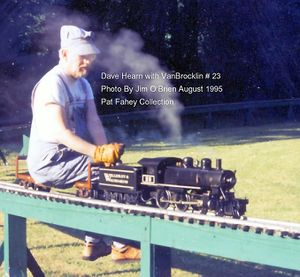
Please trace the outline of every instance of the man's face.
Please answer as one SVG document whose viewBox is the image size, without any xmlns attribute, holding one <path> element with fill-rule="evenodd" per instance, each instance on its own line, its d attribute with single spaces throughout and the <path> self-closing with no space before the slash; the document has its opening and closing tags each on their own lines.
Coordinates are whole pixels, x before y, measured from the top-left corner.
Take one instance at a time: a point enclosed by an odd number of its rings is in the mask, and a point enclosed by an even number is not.
<svg viewBox="0 0 300 277">
<path fill-rule="evenodd" d="M 92 64 L 96 57 L 97 56 L 93 54 L 89 55 L 80 55 L 74 54 L 71 52 L 69 52 L 66 59 L 67 69 L 69 75 L 76 79 L 87 75 L 90 68 Z"/>
</svg>

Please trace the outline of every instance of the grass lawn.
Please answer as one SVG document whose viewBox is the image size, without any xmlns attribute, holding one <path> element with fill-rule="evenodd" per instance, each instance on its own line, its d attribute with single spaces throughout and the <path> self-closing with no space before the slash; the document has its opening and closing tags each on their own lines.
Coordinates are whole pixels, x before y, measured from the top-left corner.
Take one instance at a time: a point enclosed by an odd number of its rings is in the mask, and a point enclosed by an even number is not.
<svg viewBox="0 0 300 277">
<path fill-rule="evenodd" d="M 139 138 L 139 143 L 133 142 L 127 144 L 127 150 L 123 157 L 123 163 L 135 163 L 143 157 L 172 156 L 182 157 L 189 156 L 199 159 L 206 157 L 211 158 L 214 166 L 215 158 L 221 158 L 223 162 L 223 168 L 236 170 L 238 180 L 235 191 L 238 197 L 247 197 L 249 201 L 247 216 L 254 217 L 295 222 L 300 223 L 300 172 L 299 168 L 300 156 L 300 123 L 288 123 L 262 126 L 211 130 L 202 130 L 197 133 L 186 134 L 181 144 L 171 144 L 164 142 Z M 139 263 L 131 263 L 124 265 L 117 265 L 111 262 L 110 257 L 99 259 L 95 262 L 85 262 L 80 259 L 82 247 L 81 239 L 69 236 L 46 225 L 28 220 L 28 246 L 47 276 L 139 276 Z M 172 276 L 265 276 L 300 276 L 296 272 L 247 263 L 218 258 L 196 255 L 179 251 L 173 251 L 172 260 L 173 265 Z M 13 160 L 20 146 L 13 143 L 5 143 L 0 147 L 6 155 L 11 166 L 0 166 L 0 179 L 7 181 L 13 180 L 14 169 Z M 0 222 L 1 226 L 0 231 L 3 237 L 3 220 L 1 216 Z"/>
</svg>

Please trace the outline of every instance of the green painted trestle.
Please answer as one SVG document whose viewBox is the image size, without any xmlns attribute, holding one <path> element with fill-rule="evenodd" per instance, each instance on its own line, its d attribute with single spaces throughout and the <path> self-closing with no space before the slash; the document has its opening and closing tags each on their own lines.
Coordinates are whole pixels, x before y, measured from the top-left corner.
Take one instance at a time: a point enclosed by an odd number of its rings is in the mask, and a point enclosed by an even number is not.
<svg viewBox="0 0 300 277">
<path fill-rule="evenodd" d="M 190 251 L 244 261 L 257 263 L 296 270 L 300 270 L 300 241 L 286 237 L 272 236 L 228 228 L 212 227 L 212 226 L 160 219 L 154 217 L 122 213 L 67 203 L 53 201 L 0 191 L 0 209 L 5 215 L 4 253 L 0 258 L 4 260 L 5 276 L 26 276 L 26 268 L 28 263 L 26 241 L 26 218 L 43 222 L 101 234 L 116 237 L 138 241 L 141 243 L 142 256 L 141 263 L 141 276 L 170 276 L 170 248 Z"/>
</svg>

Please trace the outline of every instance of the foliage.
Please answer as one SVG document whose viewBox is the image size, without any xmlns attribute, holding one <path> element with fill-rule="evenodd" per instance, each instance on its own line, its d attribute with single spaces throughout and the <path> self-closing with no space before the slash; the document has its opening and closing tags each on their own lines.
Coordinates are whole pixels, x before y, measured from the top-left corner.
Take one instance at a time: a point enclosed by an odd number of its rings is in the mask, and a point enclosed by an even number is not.
<svg viewBox="0 0 300 277">
<path fill-rule="evenodd" d="M 161 62 L 172 71 L 189 72 L 221 72 L 224 78 L 222 81 L 227 91 L 219 97 L 206 96 L 201 98 L 199 103 L 208 102 L 229 102 L 258 99 L 267 99 L 299 97 L 299 76 L 295 73 L 299 71 L 299 53 L 298 43 L 300 38 L 298 32 L 300 20 L 299 13 L 300 6 L 298 1 L 292 0 L 283 2 L 278 0 L 252 1 L 246 3 L 238 1 L 192 1 L 188 0 L 172 1 L 157 0 L 153 1 L 120 1 L 92 1 L 88 4 L 81 1 L 73 1 L 73 7 L 96 18 L 101 29 L 113 32 L 125 27 L 133 30 L 139 33 L 145 41 L 145 50 L 160 58 Z M 182 97 L 182 101 L 187 104 L 197 104 L 198 100 L 193 97 Z M 190 83 L 195 86 L 195 81 Z"/>
<path fill-rule="evenodd" d="M 122 27 L 138 33 L 144 40 L 143 51 L 159 58 L 162 67 L 172 72 L 188 73 L 193 72 L 221 72 L 222 78 L 217 84 L 223 85 L 224 93 L 214 94 L 210 93 L 191 96 L 182 94 L 179 99 L 186 105 L 266 99 L 299 98 L 299 42 L 300 4 L 299 0 L 286 0 L 241 1 L 181 0 L 173 1 L 157 0 L 153 1 L 141 0 L 96 0 L 90 1 L 68 0 L 53 0 L 41 1 L 37 0 L 13 1 L 6 0 L 0 6 L 1 20 L 1 35 L 9 39 L 2 41 L 0 48 L 5 55 L 0 60 L 0 81 L 3 91 L 0 97 L 1 103 L 8 103 L 4 108 L 1 104 L 0 116 L 8 116 L 11 110 L 19 110 L 20 115 L 28 111 L 30 99 L 31 88 L 39 78 L 57 59 L 59 25 L 66 23 L 78 24 L 99 32 L 116 34 Z M 196 86 L 200 83 L 196 80 L 174 81 L 174 85 Z M 97 81 L 98 75 L 91 78 L 93 84 Z M 28 81 L 28 71 L 32 78 Z"/>
<path fill-rule="evenodd" d="M 8 122 L 24 121 L 25 119 L 29 119 L 30 111 L 30 93 L 34 83 L 39 79 L 35 76 L 38 76 L 45 65 L 43 59 L 49 58 L 49 50 L 43 42 L 45 32 L 44 24 L 47 18 L 53 16 L 46 13 L 53 4 L 66 1 L 56 1 L 52 0 L 42 1 L 37 0 L 13 1 L 7 0 L 0 3 L 0 11 L 1 17 L 0 22 L 2 27 L 0 31 L 1 38 L 8 38 L 2 40 L 0 46 L 0 50 L 3 54 L 0 59 L 0 85 L 2 89 L 0 96 L 0 116 Z"/>
</svg>

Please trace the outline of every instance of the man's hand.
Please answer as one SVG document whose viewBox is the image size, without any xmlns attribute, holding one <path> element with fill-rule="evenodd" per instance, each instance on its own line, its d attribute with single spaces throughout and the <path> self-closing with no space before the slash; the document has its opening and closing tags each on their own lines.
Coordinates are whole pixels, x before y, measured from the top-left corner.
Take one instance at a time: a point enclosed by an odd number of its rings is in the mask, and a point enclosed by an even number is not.
<svg viewBox="0 0 300 277">
<path fill-rule="evenodd" d="M 97 146 L 94 155 L 94 162 L 97 163 L 101 162 L 107 164 L 112 164 L 116 163 L 124 152 L 124 148 L 125 148 L 124 144 L 117 143 L 114 143 L 110 144 L 106 144 L 99 146 Z"/>
</svg>

